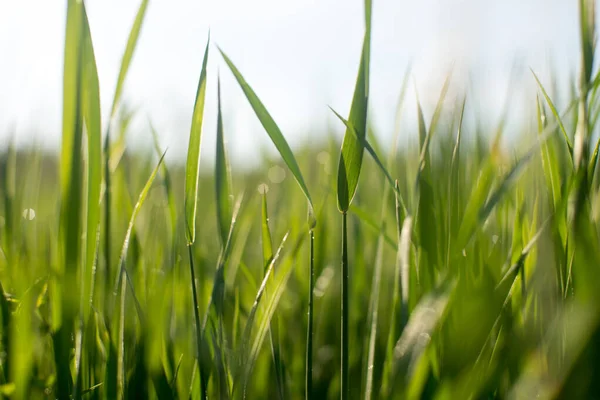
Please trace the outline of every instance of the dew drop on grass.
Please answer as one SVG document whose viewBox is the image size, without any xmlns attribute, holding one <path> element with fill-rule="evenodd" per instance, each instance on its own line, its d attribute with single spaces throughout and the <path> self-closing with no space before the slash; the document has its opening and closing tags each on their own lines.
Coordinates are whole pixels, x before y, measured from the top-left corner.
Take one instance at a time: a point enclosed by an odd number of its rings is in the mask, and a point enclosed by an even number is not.
<svg viewBox="0 0 600 400">
<path fill-rule="evenodd" d="M 36 215 L 35 210 L 31 208 L 26 208 L 28 209 L 24 209 L 22 215 L 25 220 L 29 220 L 30 221 L 34 219 Z"/>
<path fill-rule="evenodd" d="M 260 194 L 264 194 L 268 193 L 269 189 L 269 186 L 267 184 L 263 183 L 259 185 L 258 186 L 258 191 Z"/>
<path fill-rule="evenodd" d="M 282 182 L 285 179 L 286 175 L 286 171 L 281 167 L 277 165 L 275 165 L 268 170 L 268 176 L 271 183 L 277 184 Z"/>
</svg>

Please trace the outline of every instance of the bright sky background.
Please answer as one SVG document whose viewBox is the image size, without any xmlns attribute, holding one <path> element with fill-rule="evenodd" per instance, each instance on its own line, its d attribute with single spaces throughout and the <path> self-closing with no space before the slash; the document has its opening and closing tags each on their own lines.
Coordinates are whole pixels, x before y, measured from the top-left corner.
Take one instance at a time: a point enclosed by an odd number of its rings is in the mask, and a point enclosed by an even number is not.
<svg viewBox="0 0 600 400">
<path fill-rule="evenodd" d="M 174 0 L 151 0 L 125 88 L 124 100 L 139 111 L 135 127 L 144 127 L 149 116 L 161 134 L 162 145 L 169 146 L 171 156 L 183 155 L 187 144 L 191 115 L 207 33 L 210 26 L 212 41 L 226 51 L 266 105 L 290 142 L 297 145 L 318 136 L 326 126 L 334 126 L 342 136 L 342 127 L 330 115 L 327 104 L 347 115 L 357 71 L 364 26 L 362 0 L 224 0 L 212 1 Z M 373 0 L 373 35 L 372 44 L 370 118 L 383 138 L 390 138 L 394 125 L 395 108 L 404 72 L 411 61 L 415 84 L 427 115 L 431 114 L 445 75 L 454 63 L 452 95 L 462 96 L 472 78 L 475 107 L 492 117 L 497 116 L 506 96 L 511 67 L 518 58 L 523 73 L 516 85 L 533 93 L 533 79 L 527 68 L 532 67 L 544 79 L 549 80 L 548 67 L 550 59 L 564 76 L 578 65 L 577 0 Z M 62 91 L 62 65 L 66 0 L 0 0 L 0 139 L 3 143 L 15 131 L 19 144 L 36 143 L 55 149 L 60 143 Z M 230 151 L 237 160 L 252 160 L 252 150 L 263 148 L 269 141 L 213 45 L 209 63 L 209 86 L 203 140 L 203 156 L 210 158 L 214 152 L 216 87 L 217 69 L 221 72 L 226 130 Z M 140 0 L 88 0 L 87 4 L 99 73 L 103 114 L 109 110 L 121 57 Z M 148 145 L 150 137 L 147 130 L 139 129 L 132 133 L 131 145 Z M 411 90 L 405 113 L 414 115 L 414 94 Z M 415 134 L 407 129 L 403 137 Z"/>
</svg>

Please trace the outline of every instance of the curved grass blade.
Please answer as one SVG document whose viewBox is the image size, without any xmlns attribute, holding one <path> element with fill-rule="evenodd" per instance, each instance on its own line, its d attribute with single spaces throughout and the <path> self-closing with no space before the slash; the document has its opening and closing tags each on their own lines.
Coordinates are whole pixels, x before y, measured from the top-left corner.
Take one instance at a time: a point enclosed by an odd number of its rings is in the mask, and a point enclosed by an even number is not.
<svg viewBox="0 0 600 400">
<path fill-rule="evenodd" d="M 188 246 L 195 242 L 195 226 L 197 206 L 198 185 L 200 161 L 200 149 L 206 89 L 206 70 L 209 51 L 210 33 L 205 50 L 197 91 L 192 119 L 185 174 L 185 205 L 186 235 Z"/>
<path fill-rule="evenodd" d="M 363 152 L 364 147 L 360 140 L 366 139 L 366 134 L 368 103 L 369 62 L 370 54 L 370 20 L 368 20 L 363 45 L 360 65 L 348 121 L 356 130 L 356 135 L 351 132 L 351 129 L 347 128 L 342 145 L 338 168 L 337 190 L 338 208 L 341 212 L 347 212 L 350 205 L 355 194 L 362 165 Z M 370 6 L 368 12 L 370 16 Z"/>
<path fill-rule="evenodd" d="M 148 194 L 160 167 L 164 159 L 165 154 L 164 152 L 158 163 L 152 172 L 141 192 L 135 205 L 131 216 L 128 225 L 120 255 L 118 267 L 118 272 L 113 289 L 114 298 L 117 298 L 119 285 L 124 276 L 131 291 L 138 316 L 143 325 L 144 321 L 144 316 L 143 311 L 135 293 L 132 281 L 125 265 L 128 249 L 136 218 Z"/>
<path fill-rule="evenodd" d="M 431 168 L 430 145 L 433 132 L 431 129 L 427 130 L 425 123 L 421 106 L 417 98 L 419 136 L 421 144 L 419 163 L 419 168 L 417 174 L 416 184 L 418 196 L 418 202 L 416 220 L 416 232 L 419 242 L 420 247 L 419 258 L 419 278 L 423 285 L 426 291 L 433 289 L 435 270 L 439 264 L 440 258 L 440 253 L 438 250 L 438 241 L 439 235 L 437 231 L 435 195 L 433 187 L 433 182 Z"/>
<path fill-rule="evenodd" d="M 266 287 L 273 271 L 274 265 L 278 260 L 281 254 L 282 249 L 286 242 L 288 237 L 288 233 L 286 233 L 283 238 L 275 253 L 271 259 L 265 271 L 264 277 L 258 290 L 253 304 L 248 316 L 242 337 L 242 341 L 239 352 L 240 354 L 240 368 L 244 368 L 248 361 L 250 353 L 250 345 L 251 335 L 257 315 L 259 305 L 266 290 Z"/>
<path fill-rule="evenodd" d="M 548 105 L 558 124 L 558 126 L 562 134 L 569 151 L 569 155 L 573 158 L 573 146 L 563 123 L 560 115 L 557 110 L 555 106 L 535 72 L 532 69 L 531 71 Z"/>
<path fill-rule="evenodd" d="M 111 119 L 115 115 L 123 89 L 126 76 L 138 41 L 139 35 L 144 20 L 149 0 L 142 0 L 137 12 L 135 20 L 130 32 L 126 46 L 121 62 L 118 78 L 111 108 Z"/>
<path fill-rule="evenodd" d="M 460 206 L 460 190 L 456 189 L 460 187 L 460 176 L 459 171 L 461 142 L 462 136 L 463 120 L 465 112 L 466 102 L 466 95 L 463 100 L 459 119 L 456 139 L 451 160 L 450 173 L 448 189 L 448 198 L 450 202 L 450 211 L 448 214 L 448 239 L 446 263 L 446 267 L 450 267 L 450 257 L 454 244 L 453 240 L 458 234 L 461 213 Z"/>
<path fill-rule="evenodd" d="M 370 155 L 383 174 L 387 181 L 390 186 L 399 197 L 400 202 L 405 213 L 406 213 L 406 208 L 403 200 L 398 188 L 396 187 L 395 183 L 387 169 L 373 148 L 368 142 L 366 138 L 362 138 L 358 135 L 356 130 L 352 124 L 344 118 L 332 108 L 330 107 L 331 111 L 343 122 L 347 129 L 348 133 L 353 135 Z M 351 205 L 350 204 L 349 209 L 351 209 L 355 206 Z"/>
<path fill-rule="evenodd" d="M 262 283 L 257 293 L 255 301 L 250 312 L 244 332 L 241 353 L 241 358 L 240 369 L 238 373 L 242 384 L 242 397 L 245 398 L 246 388 L 250 375 L 258 357 L 261 348 L 269 328 L 271 320 L 291 273 L 295 258 L 305 237 L 304 235 L 300 236 L 296 242 L 290 256 L 286 257 L 286 262 L 279 268 L 275 271 L 274 266 L 278 259 L 284 242 L 288 238 L 286 234 L 273 259 L 266 273 Z M 251 337 L 252 329 L 257 326 L 256 333 Z M 268 297 L 261 301 L 264 295 Z"/>
<path fill-rule="evenodd" d="M 139 7 L 134 22 L 130 31 L 127 43 L 122 57 L 110 114 L 108 123 L 106 125 L 106 133 L 104 143 L 104 178 L 105 182 L 104 203 L 104 245 L 105 273 L 106 277 L 105 282 L 105 309 L 108 310 L 110 301 L 110 283 L 112 276 L 112 262 L 111 257 L 112 253 L 111 238 L 112 230 L 111 225 L 111 167 L 110 163 L 111 157 L 110 150 L 111 138 L 111 122 L 115 116 L 118 108 L 125 81 L 134 52 L 136 47 L 148 4 L 148 0 L 142 0 Z"/>
<path fill-rule="evenodd" d="M 223 50 L 219 48 L 220 53 L 239 84 L 255 113 L 259 120 L 271 139 L 289 169 L 292 173 L 300 188 L 308 201 L 311 213 L 313 209 L 312 200 L 296 160 L 291 150 L 280 129 L 277 125 L 274 120 L 256 94 L 230 59 Z"/>
<path fill-rule="evenodd" d="M 217 128 L 217 138 L 215 184 L 216 199 L 218 227 L 222 246 L 224 246 L 226 241 L 229 230 L 229 226 L 231 219 L 232 206 L 231 202 L 232 196 L 230 167 L 227 158 L 227 154 L 225 146 L 221 106 L 221 85 L 219 76 L 218 81 L 218 105 Z"/>
</svg>

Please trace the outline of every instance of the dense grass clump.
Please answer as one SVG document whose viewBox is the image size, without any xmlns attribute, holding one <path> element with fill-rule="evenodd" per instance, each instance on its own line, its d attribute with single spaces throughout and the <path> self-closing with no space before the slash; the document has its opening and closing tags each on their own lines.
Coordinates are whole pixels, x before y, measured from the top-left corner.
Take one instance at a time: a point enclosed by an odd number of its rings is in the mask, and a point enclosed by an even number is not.
<svg viewBox="0 0 600 400">
<path fill-rule="evenodd" d="M 120 99 L 149 1 L 142 1 L 123 56 L 109 121 L 101 121 L 97 67 L 84 2 L 68 0 L 64 59 L 63 137 L 60 154 L 47 154 L 39 149 L 17 150 L 12 145 L 0 153 L 0 398 L 596 398 L 600 393 L 600 179 L 597 171 L 599 141 L 593 142 L 600 113 L 600 74 L 595 69 L 595 1 L 580 0 L 581 55 L 577 88 L 562 111 L 553 102 L 551 93 L 538 81 L 539 95 L 533 93 L 532 114 L 520 126 L 517 145 L 505 148 L 502 139 L 505 120 L 489 131 L 464 119 L 469 99 L 447 108 L 450 76 L 441 89 L 437 108 L 424 111 L 417 102 L 418 130 L 402 132 L 415 140 L 398 150 L 396 135 L 391 146 L 380 143 L 368 127 L 371 1 L 365 1 L 365 34 L 350 113 L 346 118 L 333 111 L 346 131 L 343 138 L 327 133 L 328 141 L 292 151 L 271 113 L 222 48 L 217 53 L 208 38 L 197 87 L 186 162 L 167 164 L 150 122 L 147 134 L 155 143 L 152 154 L 124 147 L 130 116 L 122 112 Z M 256 170 L 231 170 L 224 138 L 233 137 L 221 115 L 220 80 L 234 77 L 278 152 L 278 158 L 264 158 Z M 219 79 L 218 99 L 205 98 L 212 57 L 222 56 L 229 70 Z M 214 169 L 205 170 L 199 166 L 202 135 L 217 135 Z M 218 102 L 217 132 L 203 130 L 204 103 Z M 409 77 L 404 78 L 402 101 Z"/>
</svg>

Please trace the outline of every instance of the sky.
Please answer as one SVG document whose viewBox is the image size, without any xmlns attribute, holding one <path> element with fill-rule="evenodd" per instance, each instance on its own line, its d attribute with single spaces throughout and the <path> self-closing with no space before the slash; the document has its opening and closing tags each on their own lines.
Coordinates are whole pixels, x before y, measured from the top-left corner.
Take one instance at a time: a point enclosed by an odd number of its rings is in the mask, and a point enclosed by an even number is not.
<svg viewBox="0 0 600 400">
<path fill-rule="evenodd" d="M 202 155 L 210 159 L 214 153 L 217 73 L 221 76 L 225 133 L 233 160 L 252 163 L 257 151 L 273 148 L 215 47 L 220 46 L 230 57 L 264 103 L 292 146 L 320 139 L 325 129 L 334 129 L 341 138 L 344 130 L 331 114 L 329 105 L 344 115 L 348 113 L 358 67 L 364 28 L 362 0 L 151 0 L 124 90 L 123 102 L 137 111 L 128 146 L 147 146 L 151 143 L 147 124 L 150 119 L 160 133 L 161 146 L 168 147 L 171 158 L 185 156 L 195 94 L 209 28 L 212 44 L 208 68 L 208 84 Z M 427 115 L 431 115 L 444 80 L 452 65 L 451 97 L 469 94 L 473 108 L 494 120 L 506 99 L 514 64 L 520 67 L 510 103 L 515 110 L 522 110 L 527 94 L 536 93 L 531 68 L 549 83 L 551 64 L 563 77 L 574 71 L 578 63 L 577 0 L 373 0 L 370 121 L 383 139 L 393 136 L 399 91 L 407 68 L 411 65 L 411 84 L 403 114 L 408 122 L 414 117 L 416 92 Z M 60 144 L 62 92 L 62 70 L 66 0 L 0 0 L 0 139 L 3 144 L 14 134 L 20 145 L 36 144 L 55 150 Z M 99 74 L 104 124 L 113 94 L 122 53 L 140 0 L 86 0 Z M 415 134 L 408 128 L 401 132 L 402 139 Z"/>
</svg>

